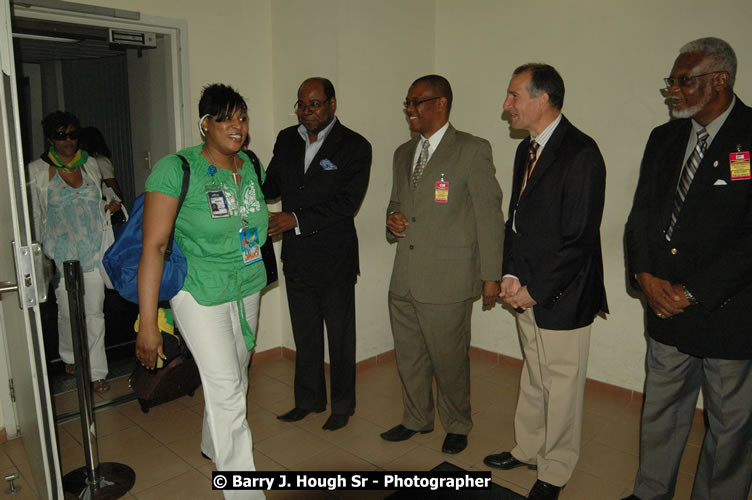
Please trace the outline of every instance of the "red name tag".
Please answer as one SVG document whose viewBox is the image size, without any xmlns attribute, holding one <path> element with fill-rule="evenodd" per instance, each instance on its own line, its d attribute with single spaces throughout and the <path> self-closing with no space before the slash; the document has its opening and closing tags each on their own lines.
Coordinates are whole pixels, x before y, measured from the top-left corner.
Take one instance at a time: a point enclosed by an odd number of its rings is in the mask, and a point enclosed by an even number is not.
<svg viewBox="0 0 752 500">
<path fill-rule="evenodd" d="M 750 152 L 737 152 L 735 153 L 730 153 L 729 157 L 730 165 L 730 179 L 733 181 L 744 180 L 748 180 L 752 178 L 750 167 Z"/>
<path fill-rule="evenodd" d="M 449 182 L 437 181 L 435 185 L 435 203 L 448 203 L 449 187 Z"/>
</svg>

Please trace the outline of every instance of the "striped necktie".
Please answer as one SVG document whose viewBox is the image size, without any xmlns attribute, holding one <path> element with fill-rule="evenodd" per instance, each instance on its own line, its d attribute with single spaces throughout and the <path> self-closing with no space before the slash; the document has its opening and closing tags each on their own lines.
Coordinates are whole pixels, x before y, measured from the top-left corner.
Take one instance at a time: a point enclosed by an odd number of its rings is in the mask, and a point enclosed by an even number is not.
<svg viewBox="0 0 752 500">
<path fill-rule="evenodd" d="M 518 196 L 518 202 L 521 197 L 526 187 L 529 178 L 535 165 L 537 156 L 537 151 L 540 145 L 533 139 L 531 139 L 528 150 L 528 157 L 526 165 L 525 172 L 519 195 Z"/>
<path fill-rule="evenodd" d="M 686 163 L 682 172 L 680 180 L 675 193 L 670 223 L 665 233 L 666 240 L 671 241 L 674 229 L 680 212 L 688 192 L 697 170 L 701 162 L 707 147 L 707 139 L 709 135 L 706 129 L 703 126 L 697 133 L 697 143 L 692 153 Z"/>
<path fill-rule="evenodd" d="M 428 140 L 424 140 L 422 144 L 422 149 L 417 162 L 414 168 L 412 179 L 412 185 L 414 191 L 416 189 L 428 160 L 429 153 L 428 149 L 430 144 Z"/>
</svg>

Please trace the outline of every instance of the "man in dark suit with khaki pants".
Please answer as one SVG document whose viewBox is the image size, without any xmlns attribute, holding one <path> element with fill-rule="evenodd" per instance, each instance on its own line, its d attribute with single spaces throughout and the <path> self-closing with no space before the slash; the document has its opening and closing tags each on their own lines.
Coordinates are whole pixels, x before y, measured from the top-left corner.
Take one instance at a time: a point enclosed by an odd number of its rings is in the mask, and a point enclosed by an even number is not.
<svg viewBox="0 0 752 500">
<path fill-rule="evenodd" d="M 404 410 L 401 424 L 380 435 L 387 441 L 403 441 L 418 432 L 431 432 L 434 424 L 434 403 L 431 381 L 436 378 L 438 415 L 447 434 L 442 449 L 445 453 L 459 453 L 466 447 L 468 434 L 472 426 L 469 397 L 470 381 L 469 366 L 470 322 L 473 303 L 482 292 L 485 304 L 493 304 L 499 289 L 503 235 L 503 216 L 501 210 L 501 190 L 496 179 L 490 144 L 485 140 L 454 129 L 448 120 L 452 101 L 452 92 L 448 80 L 435 74 L 417 79 L 410 87 L 404 105 L 410 128 L 417 135 L 396 150 L 393 163 L 393 184 L 386 220 L 390 238 L 398 240 L 388 299 L 398 368 L 402 382 Z"/>
<path fill-rule="evenodd" d="M 687 43 L 680 50 L 669 77 L 665 79 L 672 115 L 675 119 L 654 129 L 646 145 L 633 205 L 625 230 L 629 276 L 645 295 L 648 341 L 646 360 L 647 371 L 641 423 L 640 462 L 631 499 L 653 500 L 673 498 L 679 465 L 694 418 L 698 395 L 701 386 L 709 426 L 704 439 L 692 492 L 692 499 L 747 500 L 752 479 L 752 258 L 752 184 L 750 166 L 752 143 L 752 111 L 733 92 L 737 63 L 733 49 L 719 38 L 704 38 Z"/>
<path fill-rule="evenodd" d="M 515 157 L 513 187 L 506 230 L 501 298 L 515 310 L 524 359 L 514 423 L 516 446 L 510 451 L 487 456 L 484 461 L 488 466 L 505 469 L 526 465 L 537 470 L 538 478 L 527 497 L 534 499 L 555 499 L 572 474 L 579 457 L 583 412 L 583 402 L 591 325 L 599 311 L 607 312 L 600 238 L 600 227 L 605 195 L 605 164 L 596 143 L 572 125 L 561 113 L 564 95 L 564 83 L 555 68 L 544 64 L 527 64 L 515 69 L 503 108 L 509 115 L 511 128 L 528 131 L 531 135 L 520 143 Z"/>
</svg>

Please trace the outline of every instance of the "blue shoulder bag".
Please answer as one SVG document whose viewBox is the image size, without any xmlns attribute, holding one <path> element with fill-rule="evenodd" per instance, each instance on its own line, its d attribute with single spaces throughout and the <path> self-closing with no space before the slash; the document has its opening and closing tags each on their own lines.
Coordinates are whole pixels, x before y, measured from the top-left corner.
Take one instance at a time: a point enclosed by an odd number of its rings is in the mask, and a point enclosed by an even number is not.
<svg viewBox="0 0 752 500">
<path fill-rule="evenodd" d="M 137 274 L 139 262 L 142 251 L 142 238 L 144 195 L 142 193 L 134 202 L 129 218 L 116 240 L 105 253 L 102 259 L 102 263 L 113 284 L 114 289 L 125 299 L 138 304 Z M 187 273 L 187 263 L 184 255 L 174 240 L 175 222 L 174 220 L 172 230 L 164 256 L 164 264 L 159 294 L 159 302 L 170 300 L 181 290 Z M 176 155 L 182 160 L 183 177 L 182 186 L 175 219 L 179 213 L 186 196 L 190 179 L 190 169 L 186 158 L 181 155 Z"/>
</svg>

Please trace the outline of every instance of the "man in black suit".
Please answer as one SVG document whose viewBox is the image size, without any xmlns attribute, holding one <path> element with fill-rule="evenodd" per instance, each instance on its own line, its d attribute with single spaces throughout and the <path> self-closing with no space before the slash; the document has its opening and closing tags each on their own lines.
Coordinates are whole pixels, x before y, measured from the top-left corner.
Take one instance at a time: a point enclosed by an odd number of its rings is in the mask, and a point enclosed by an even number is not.
<svg viewBox="0 0 752 500">
<path fill-rule="evenodd" d="M 523 465 L 538 470 L 537 479 L 528 498 L 555 499 L 572 474 L 579 457 L 582 423 L 584 386 L 587 366 L 591 325 L 597 312 L 607 312 L 600 239 L 600 227 L 605 195 L 605 164 L 596 143 L 572 125 L 561 113 L 564 95 L 564 83 L 555 68 L 544 64 L 526 64 L 516 69 L 510 82 L 504 106 L 513 129 L 527 130 L 532 136 L 520 142 L 515 158 L 513 186 L 505 235 L 501 299 L 515 310 L 524 359 L 515 418 L 515 447 L 511 450 L 488 456 L 483 461 L 489 466 L 506 470 Z"/>
<path fill-rule="evenodd" d="M 634 203 L 625 229 L 629 275 L 645 295 L 648 339 L 646 362 L 647 370 L 640 439 L 640 463 L 632 497 L 647 500 L 673 498 L 679 464 L 695 414 L 698 392 L 702 386 L 709 427 L 704 439 L 693 488 L 692 499 L 747 499 L 752 475 L 752 321 L 752 193 L 749 153 L 752 146 L 752 111 L 733 92 L 737 61 L 733 49 L 720 38 L 704 38 L 683 45 L 666 82 L 672 117 L 677 118 L 653 130 L 644 153 Z"/>
<path fill-rule="evenodd" d="M 311 412 L 323 412 L 327 402 L 324 368 L 323 324 L 326 323 L 331 379 L 331 414 L 322 428 L 335 431 L 346 425 L 355 408 L 355 303 L 354 286 L 359 270 L 358 245 L 354 217 L 365 195 L 369 177 L 372 154 L 369 142 L 360 135 L 342 125 L 335 116 L 336 100 L 334 87 L 329 80 L 319 77 L 306 79 L 299 88 L 295 108 L 299 124 L 282 130 L 277 138 L 263 189 L 268 200 L 281 196 L 283 212 L 270 213 L 269 235 L 283 234 L 282 258 L 292 327 L 296 346 L 295 408 L 277 418 L 286 421 L 298 421 Z"/>
</svg>

